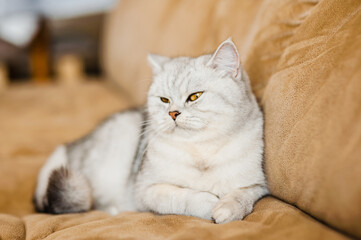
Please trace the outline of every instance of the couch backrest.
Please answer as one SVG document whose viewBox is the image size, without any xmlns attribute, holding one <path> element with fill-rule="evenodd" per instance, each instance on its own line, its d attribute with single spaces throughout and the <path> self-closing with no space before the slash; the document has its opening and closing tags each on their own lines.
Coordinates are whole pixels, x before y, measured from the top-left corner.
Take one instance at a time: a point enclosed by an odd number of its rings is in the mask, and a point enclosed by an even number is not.
<svg viewBox="0 0 361 240">
<path fill-rule="evenodd" d="M 194 0 L 178 1 L 158 0 L 152 1 L 143 0 L 139 1 L 122 1 L 109 17 L 105 28 L 104 51 L 103 65 L 109 78 L 116 83 L 137 103 L 144 103 L 147 90 L 151 80 L 151 72 L 146 59 L 147 51 L 168 56 L 178 56 L 182 55 L 193 56 L 213 52 L 219 43 L 231 36 L 238 46 L 250 45 L 249 33 L 252 26 L 251 24 L 256 17 L 261 1 L 240 1 Z M 243 59 L 248 51 L 240 49 Z M 238 15 L 238 9 L 249 9 Z"/>
<path fill-rule="evenodd" d="M 110 79 L 123 89 L 130 99 L 139 104 L 145 101 L 146 92 L 151 80 L 151 72 L 146 62 L 147 51 L 170 56 L 188 55 L 193 56 L 213 52 L 219 43 L 231 35 L 241 54 L 242 63 L 250 76 L 253 89 L 265 112 L 265 166 L 271 192 L 277 197 L 297 206 L 317 218 L 351 235 L 361 237 L 361 26 L 361 1 L 330 0 L 326 1 L 308 0 L 297 1 L 287 0 L 231 0 L 227 1 L 215 0 L 185 0 L 179 1 L 157 0 L 153 1 L 143 0 L 134 1 L 122 0 L 118 6 L 109 17 L 104 42 L 104 66 Z"/>
</svg>

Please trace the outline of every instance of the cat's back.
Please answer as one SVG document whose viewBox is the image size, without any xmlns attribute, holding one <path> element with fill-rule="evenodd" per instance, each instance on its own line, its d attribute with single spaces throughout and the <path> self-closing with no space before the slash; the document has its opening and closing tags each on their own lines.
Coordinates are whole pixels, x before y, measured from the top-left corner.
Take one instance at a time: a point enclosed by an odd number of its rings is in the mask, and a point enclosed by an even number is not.
<svg viewBox="0 0 361 240">
<path fill-rule="evenodd" d="M 143 113 L 143 109 L 133 109 L 116 113 L 103 120 L 91 133 L 75 141 L 66 144 L 66 149 L 68 157 L 68 163 L 73 167 L 77 167 L 81 159 L 91 161 L 99 162 L 101 157 L 102 162 L 111 156 L 114 149 L 122 149 L 123 154 L 129 150 L 128 146 L 136 146 L 139 140 L 140 132 L 142 131 Z M 98 156 L 102 154 L 102 157 Z"/>
<path fill-rule="evenodd" d="M 75 166 L 81 164 L 82 158 L 87 161 L 85 170 L 83 167 L 82 171 L 91 178 L 102 173 L 102 168 L 106 172 L 105 174 L 109 176 L 114 169 L 114 175 L 126 166 L 126 169 L 132 162 L 136 154 L 137 149 L 143 129 L 144 114 L 142 109 L 135 109 L 113 114 L 105 120 L 89 135 L 73 143 L 67 145 L 67 149 L 69 154 L 69 163 L 75 168 L 81 168 L 81 166 Z"/>
<path fill-rule="evenodd" d="M 105 120 L 89 134 L 73 142 L 59 146 L 49 158 L 39 174 L 37 186 L 34 200 L 38 211 L 44 211 L 54 213 L 77 212 L 89 210 L 91 203 L 96 208 L 115 214 L 121 210 L 130 210 L 134 209 L 129 198 L 124 196 L 130 196 L 127 184 L 131 171 L 141 134 L 144 115 L 142 109 L 134 109 L 113 114 Z"/>
</svg>

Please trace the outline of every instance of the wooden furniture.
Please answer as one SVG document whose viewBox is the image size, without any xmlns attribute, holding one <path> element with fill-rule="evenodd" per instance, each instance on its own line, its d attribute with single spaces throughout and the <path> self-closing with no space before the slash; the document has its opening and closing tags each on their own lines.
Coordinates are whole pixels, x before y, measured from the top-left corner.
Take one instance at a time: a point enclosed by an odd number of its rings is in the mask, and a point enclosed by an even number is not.
<svg viewBox="0 0 361 240">
<path fill-rule="evenodd" d="M 8 84 L 8 75 L 7 68 L 5 64 L 6 63 L 0 62 L 0 92 L 4 90 L 4 88 L 5 90 Z"/>
</svg>

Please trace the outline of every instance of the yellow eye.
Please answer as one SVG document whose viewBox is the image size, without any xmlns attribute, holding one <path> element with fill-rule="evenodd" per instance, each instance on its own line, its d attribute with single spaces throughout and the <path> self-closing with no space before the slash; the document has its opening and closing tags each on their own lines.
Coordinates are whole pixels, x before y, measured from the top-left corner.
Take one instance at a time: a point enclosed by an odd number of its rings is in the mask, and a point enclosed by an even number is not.
<svg viewBox="0 0 361 240">
<path fill-rule="evenodd" d="M 198 99 L 203 93 L 204 92 L 196 92 L 198 93 L 194 93 L 189 96 L 187 100 L 190 101 L 194 101 Z"/>
<path fill-rule="evenodd" d="M 169 103 L 170 102 L 169 99 L 162 97 L 160 97 L 161 101 L 165 103 Z"/>
</svg>

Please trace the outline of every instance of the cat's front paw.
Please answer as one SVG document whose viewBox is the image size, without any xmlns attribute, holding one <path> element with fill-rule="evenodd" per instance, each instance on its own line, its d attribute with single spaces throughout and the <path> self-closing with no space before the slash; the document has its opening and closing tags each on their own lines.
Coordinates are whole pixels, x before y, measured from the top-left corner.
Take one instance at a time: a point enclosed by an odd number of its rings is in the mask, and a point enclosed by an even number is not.
<svg viewBox="0 0 361 240">
<path fill-rule="evenodd" d="M 253 203 L 251 203 L 247 201 L 243 201 L 239 202 L 234 199 L 230 198 L 226 199 L 221 199 L 215 206 L 212 212 L 212 217 L 217 224 L 227 223 L 236 220 L 241 220 L 252 211 L 253 207 Z"/>
<path fill-rule="evenodd" d="M 220 199 L 216 196 L 210 193 L 206 192 L 198 192 L 194 197 L 188 207 L 189 212 L 190 210 L 190 215 L 196 216 L 202 218 L 210 220 L 212 219 L 212 210 L 215 206 L 219 200 Z"/>
</svg>

